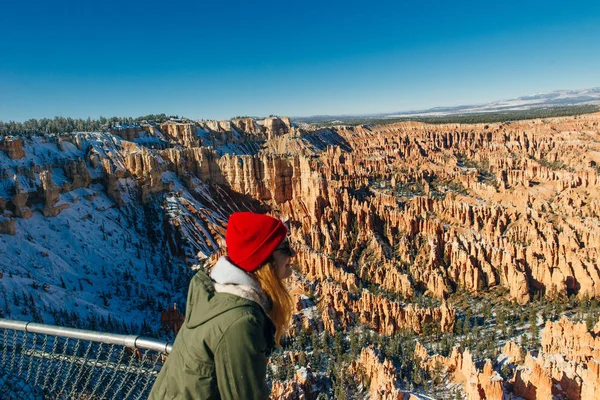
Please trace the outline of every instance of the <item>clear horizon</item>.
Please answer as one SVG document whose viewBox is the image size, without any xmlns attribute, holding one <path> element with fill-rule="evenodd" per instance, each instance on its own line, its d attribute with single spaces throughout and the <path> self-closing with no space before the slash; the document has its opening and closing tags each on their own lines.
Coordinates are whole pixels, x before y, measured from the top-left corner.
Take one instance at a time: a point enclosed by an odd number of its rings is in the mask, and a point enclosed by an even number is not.
<svg viewBox="0 0 600 400">
<path fill-rule="evenodd" d="M 430 2 L 425 5 L 380 2 L 365 8 L 360 2 L 281 4 L 273 2 L 212 4 L 182 1 L 169 7 L 156 1 L 119 3 L 111 1 L 94 4 L 71 1 L 47 2 L 34 1 L 21 4 L 7 4 L 0 18 L 0 84 L 0 121 L 21 121 L 59 116 L 76 118 L 130 116 L 165 113 L 196 119 L 229 119 L 238 115 L 266 116 L 271 114 L 291 116 L 378 114 L 485 103 L 558 90 L 576 90 L 600 87 L 600 54 L 597 50 L 600 36 L 600 3 L 591 1 L 561 2 L 506 2 L 498 4 Z"/>
</svg>

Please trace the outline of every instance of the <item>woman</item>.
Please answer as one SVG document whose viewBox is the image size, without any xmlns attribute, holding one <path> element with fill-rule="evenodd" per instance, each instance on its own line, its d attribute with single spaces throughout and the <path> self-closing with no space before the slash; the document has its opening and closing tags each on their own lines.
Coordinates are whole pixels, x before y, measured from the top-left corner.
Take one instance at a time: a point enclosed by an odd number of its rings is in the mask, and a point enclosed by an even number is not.
<svg viewBox="0 0 600 400">
<path fill-rule="evenodd" d="M 288 231 L 282 222 L 270 216 L 245 212 L 231 214 L 228 224 L 226 238 L 228 256 L 220 258 L 211 271 L 210 278 L 203 272 L 199 272 L 193 277 L 189 288 L 185 320 L 178 334 L 171 352 L 160 373 L 150 394 L 150 399 L 266 399 L 269 395 L 266 380 L 267 359 L 276 342 L 277 346 L 290 323 L 293 302 L 282 281 L 292 274 L 290 263 L 295 254 L 286 239 Z"/>
</svg>

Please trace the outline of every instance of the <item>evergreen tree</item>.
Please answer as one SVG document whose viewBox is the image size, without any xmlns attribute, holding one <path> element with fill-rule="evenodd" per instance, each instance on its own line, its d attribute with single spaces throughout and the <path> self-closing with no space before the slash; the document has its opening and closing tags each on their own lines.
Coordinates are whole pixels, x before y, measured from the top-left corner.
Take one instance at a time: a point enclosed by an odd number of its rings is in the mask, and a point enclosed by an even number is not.
<svg viewBox="0 0 600 400">
<path fill-rule="evenodd" d="M 341 331 L 337 331 L 334 336 L 333 345 L 333 350 L 336 357 L 337 358 L 341 357 L 344 353 L 344 350 L 343 335 Z"/>
<path fill-rule="evenodd" d="M 470 308 L 466 310 L 466 312 L 463 329 L 463 334 L 465 334 L 465 335 L 469 333 L 471 329 L 471 324 L 472 314 Z"/>
<path fill-rule="evenodd" d="M 322 336 L 322 341 L 323 345 L 322 348 L 326 351 L 331 348 L 330 341 L 330 335 L 328 330 L 326 329 L 325 329 Z"/>
<path fill-rule="evenodd" d="M 592 312 L 588 312 L 586 316 L 586 321 L 585 319 L 587 329 L 590 330 L 594 327 L 596 322 L 596 318 L 594 314 Z"/>
<path fill-rule="evenodd" d="M 316 330 L 317 329 L 313 329 L 311 335 L 311 341 L 313 352 L 317 352 L 320 351 L 321 347 L 320 345 L 321 343 L 319 336 Z"/>
<path fill-rule="evenodd" d="M 529 313 L 529 320 L 530 328 L 529 326 L 530 343 L 530 347 L 534 347 L 537 346 L 539 339 L 539 328 L 537 324 L 537 314 L 536 310 L 532 308 Z"/>
<path fill-rule="evenodd" d="M 352 359 L 355 359 L 359 354 L 361 350 L 359 346 L 358 339 L 356 334 L 356 330 L 350 334 L 350 355 Z"/>
</svg>

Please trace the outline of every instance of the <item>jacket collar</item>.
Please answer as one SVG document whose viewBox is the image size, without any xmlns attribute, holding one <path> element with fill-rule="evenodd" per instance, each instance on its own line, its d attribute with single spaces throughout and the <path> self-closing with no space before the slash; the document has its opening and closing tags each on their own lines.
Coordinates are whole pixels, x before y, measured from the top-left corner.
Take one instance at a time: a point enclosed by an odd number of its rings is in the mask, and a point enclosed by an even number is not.
<svg viewBox="0 0 600 400">
<path fill-rule="evenodd" d="M 256 279 L 246 272 L 232 263 L 228 258 L 224 257 L 220 257 L 210 274 L 211 279 L 215 282 L 215 291 L 219 293 L 228 293 L 256 302 L 267 312 L 270 310 L 270 303 Z"/>
</svg>

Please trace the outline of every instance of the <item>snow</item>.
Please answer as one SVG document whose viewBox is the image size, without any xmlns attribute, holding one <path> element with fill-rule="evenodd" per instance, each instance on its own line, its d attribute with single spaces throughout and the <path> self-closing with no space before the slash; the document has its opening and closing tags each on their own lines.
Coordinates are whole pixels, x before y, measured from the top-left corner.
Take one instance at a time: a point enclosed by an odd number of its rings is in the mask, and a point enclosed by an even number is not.
<svg viewBox="0 0 600 400">
<path fill-rule="evenodd" d="M 16 235 L 0 234 L 0 312 L 3 317 L 31 321 L 34 311 L 39 313 L 39 319 L 45 323 L 74 326 L 78 322 L 71 320 L 56 321 L 53 317 L 59 310 L 76 313 L 81 320 L 103 316 L 129 324 L 147 322 L 156 330 L 160 324 L 160 311 L 173 303 L 185 304 L 187 280 L 192 274 L 181 259 L 169 256 L 169 249 L 157 247 L 157 235 L 162 233 L 162 217 L 158 218 L 160 226 L 153 225 L 139 198 L 139 186 L 131 176 L 117 179 L 117 186 L 126 205 L 120 208 L 108 197 L 103 184 L 93 183 L 88 187 L 61 193 L 56 206 L 67 205 L 56 217 L 45 217 L 41 214 L 42 204 L 31 204 L 33 215 L 30 219 L 15 218 Z M 53 183 L 60 187 L 71 183 L 61 166 L 68 162 L 85 160 L 93 179 L 102 177 L 101 167 L 93 168 L 86 154 L 109 158 L 117 167 L 123 168 L 121 140 L 106 133 L 76 133 L 59 139 L 53 136 L 26 138 L 24 148 L 26 157 L 19 160 L 10 160 L 4 152 L 0 152 L 0 169 L 5 170 L 0 180 L 0 196 L 9 199 L 14 195 L 15 175 L 21 190 L 33 193 L 40 189 L 40 171 L 50 170 Z M 181 190 L 185 189 L 174 174 L 164 178 L 176 182 Z M 189 201 L 195 201 L 187 191 L 184 196 Z M 35 310 L 24 299 L 33 299 Z M 198 228 L 206 234 L 206 226 Z M 166 162 L 159 158 L 159 166 Z"/>
<path fill-rule="evenodd" d="M 61 186 L 65 184 L 69 184 L 71 183 L 69 179 L 65 176 L 63 170 L 60 168 L 52 168 L 52 174 L 51 172 L 52 182 L 57 186 Z"/>
<path fill-rule="evenodd" d="M 117 185 L 118 189 L 121 194 L 121 199 L 127 204 L 134 204 L 139 201 L 137 184 L 134 178 L 130 177 L 125 178 L 119 178 L 117 181 Z"/>
<path fill-rule="evenodd" d="M 549 93 L 524 96 L 514 99 L 497 101 L 485 104 L 450 107 L 438 107 L 426 110 L 388 114 L 377 117 L 390 118 L 407 117 L 430 116 L 447 116 L 451 115 L 506 111 L 514 111 L 525 110 L 537 107 L 568 106 L 569 105 L 600 104 L 600 88 L 592 88 L 592 89 L 556 91 Z"/>
<path fill-rule="evenodd" d="M 218 145 L 215 149 L 220 157 L 226 154 L 237 155 L 253 155 L 258 153 L 261 149 L 264 143 L 260 141 L 255 141 L 253 142 L 235 143 L 219 146 Z"/>
<path fill-rule="evenodd" d="M 436 399 L 427 395 L 421 393 L 415 392 L 409 392 L 403 391 L 403 392 L 412 396 L 417 399 L 428 400 L 436 400 Z"/>
<path fill-rule="evenodd" d="M 35 136 L 24 139 L 24 146 L 25 158 L 11 160 L 5 152 L 0 152 L 0 169 L 3 173 L 0 184 L 0 197 L 11 198 L 14 191 L 14 183 L 13 176 L 18 175 L 18 183 L 22 191 L 29 192 L 35 191 L 40 184 L 39 174 L 42 170 L 51 169 L 53 183 L 59 187 L 66 183 L 70 183 L 64 174 L 62 166 L 69 162 L 84 160 L 88 151 L 91 156 L 95 154 L 102 158 L 108 158 L 120 168 L 124 169 L 122 157 L 120 151 L 120 139 L 108 133 L 97 133 L 77 133 L 67 136 Z M 95 168 L 88 166 L 92 179 L 99 179 L 102 175 L 100 164 Z"/>
<path fill-rule="evenodd" d="M 300 381 L 306 381 L 308 378 L 308 373 L 307 368 L 302 366 L 296 370 L 296 376 L 300 378 Z"/>
<path fill-rule="evenodd" d="M 13 169 L 19 167 L 30 167 L 33 165 L 46 165 L 55 161 L 59 162 L 66 159 L 73 159 L 79 157 L 83 157 L 84 153 L 72 144 L 67 142 L 61 142 L 65 150 L 61 149 L 58 143 L 59 139 L 55 136 L 35 136 L 24 140 L 24 144 L 23 148 L 25 153 L 25 157 L 20 159 L 11 160 L 6 153 L 0 151 L 0 169 Z"/>
<path fill-rule="evenodd" d="M 197 218 L 193 215 L 194 210 L 200 211 L 204 208 L 200 203 L 191 196 L 181 195 L 173 193 L 166 197 L 166 207 L 168 215 L 171 217 L 172 221 L 176 221 L 185 241 L 193 248 L 193 253 L 199 255 L 200 258 L 206 258 L 216 250 L 219 246 L 214 240 L 211 233 L 201 219 Z"/>
<path fill-rule="evenodd" d="M 146 257 L 137 258 L 135 243 L 143 241 L 130 223 L 126 222 L 118 209 L 113 207 L 114 203 L 101 191 L 90 189 L 79 189 L 61 197 L 61 201 L 71 206 L 53 218 L 45 218 L 38 211 L 29 219 L 16 219 L 16 236 L 0 235 L 0 267 L 4 275 L 1 282 L 4 290 L 9 293 L 24 290 L 35 294 L 36 304 L 69 309 L 79 308 L 83 314 L 91 313 L 134 321 L 142 321 L 146 318 L 156 319 L 157 315 L 148 316 L 148 310 L 137 309 L 138 299 L 128 296 L 114 296 L 110 306 L 104 308 L 99 306 L 98 295 L 104 292 L 114 292 L 116 282 L 121 280 L 124 272 L 129 269 L 134 276 L 142 278 L 146 260 L 149 256 L 149 243 L 142 243 Z M 166 289 L 164 283 L 153 279 L 138 279 L 138 285 L 161 292 Z M 48 284 L 48 290 L 32 290 L 33 283 Z M 95 196 L 93 200 L 86 199 L 90 194 Z M 13 316 L 20 313 L 13 307 Z M 61 277 L 67 287 L 61 287 Z M 102 231 L 108 232 L 104 238 Z"/>
</svg>

